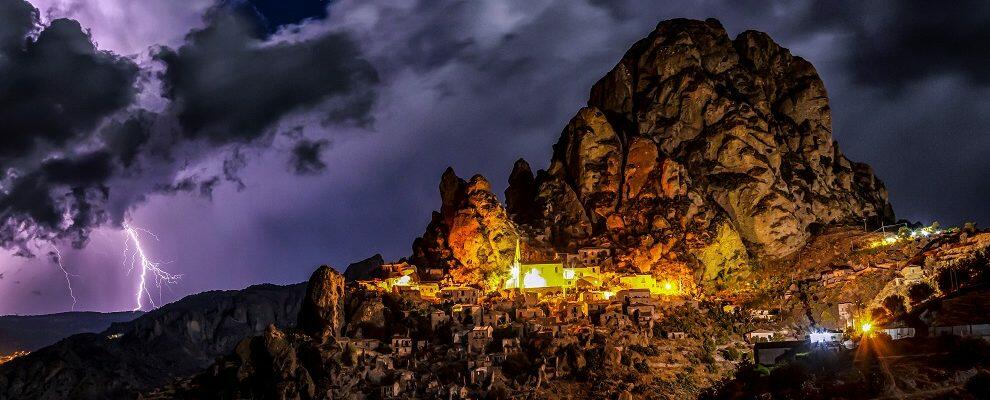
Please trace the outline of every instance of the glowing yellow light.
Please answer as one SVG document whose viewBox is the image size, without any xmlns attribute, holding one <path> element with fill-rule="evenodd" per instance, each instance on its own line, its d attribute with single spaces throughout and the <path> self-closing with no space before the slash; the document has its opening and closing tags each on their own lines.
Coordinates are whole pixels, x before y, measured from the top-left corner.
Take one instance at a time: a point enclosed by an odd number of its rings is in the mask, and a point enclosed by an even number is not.
<svg viewBox="0 0 990 400">
<path fill-rule="evenodd" d="M 607 300 L 615 296 L 616 293 L 611 291 L 603 291 L 602 294 L 603 298 Z"/>
<path fill-rule="evenodd" d="M 400 277 L 396 282 L 395 285 L 401 286 L 405 286 L 410 284 L 411 282 L 411 276 L 408 275 Z"/>
<path fill-rule="evenodd" d="M 574 270 L 569 269 L 565 269 L 563 272 L 563 278 L 569 280 L 574 278 L 575 274 Z"/>
<path fill-rule="evenodd" d="M 525 274 L 523 281 L 523 286 L 526 288 L 539 288 L 547 286 L 547 281 L 541 275 L 539 269 L 534 268 Z"/>
<path fill-rule="evenodd" d="M 664 285 L 664 289 L 667 291 L 672 291 L 674 288 L 673 284 L 670 282 L 665 282 Z"/>
<path fill-rule="evenodd" d="M 9 354 L 0 354 L 0 364 L 3 364 L 12 360 L 18 357 L 20 357 L 29 354 L 29 352 L 27 351 L 14 351 L 13 353 Z"/>
<path fill-rule="evenodd" d="M 509 279 L 506 280 L 505 284 L 505 288 L 510 289 L 519 287 L 519 282 L 520 270 L 519 265 L 514 263 L 510 268 Z"/>
<path fill-rule="evenodd" d="M 868 322 L 861 324 L 861 331 L 864 333 L 869 333 L 872 329 L 872 324 Z"/>
</svg>

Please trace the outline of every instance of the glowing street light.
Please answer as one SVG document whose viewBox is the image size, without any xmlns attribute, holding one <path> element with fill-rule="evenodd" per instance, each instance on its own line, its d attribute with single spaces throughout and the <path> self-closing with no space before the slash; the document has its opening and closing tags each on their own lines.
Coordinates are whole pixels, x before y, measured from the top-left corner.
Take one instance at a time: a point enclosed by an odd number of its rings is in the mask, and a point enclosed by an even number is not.
<svg viewBox="0 0 990 400">
<path fill-rule="evenodd" d="M 871 322 L 865 322 L 861 325 L 860 329 L 863 335 L 868 336 L 871 332 L 873 327 Z"/>
</svg>

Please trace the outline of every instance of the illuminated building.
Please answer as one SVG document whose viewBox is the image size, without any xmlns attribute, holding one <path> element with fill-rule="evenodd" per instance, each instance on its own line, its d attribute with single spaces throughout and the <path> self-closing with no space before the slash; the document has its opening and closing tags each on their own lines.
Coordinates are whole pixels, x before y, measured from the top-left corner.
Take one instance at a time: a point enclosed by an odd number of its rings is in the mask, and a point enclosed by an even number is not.
<svg viewBox="0 0 990 400">
<path fill-rule="evenodd" d="M 619 278 L 621 286 L 631 289 L 646 289 L 655 295 L 665 295 L 669 296 L 682 294 L 681 285 L 679 281 L 669 280 L 665 280 L 659 283 L 653 275 L 645 274 L 637 274 L 635 275 L 623 276 Z"/>
<path fill-rule="evenodd" d="M 517 241 L 514 259 L 509 268 L 509 275 L 504 284 L 504 289 L 537 289 L 568 288 L 575 287 L 580 281 L 590 286 L 600 286 L 600 276 L 601 270 L 599 266 L 589 266 L 585 264 L 570 264 L 575 266 L 571 267 L 562 262 L 549 263 L 521 264 L 519 243 Z M 589 255 L 589 260 L 593 257 Z"/>
<path fill-rule="evenodd" d="M 455 286 L 451 287 L 445 287 L 439 290 L 441 299 L 454 303 L 465 304 L 476 304 L 481 295 L 481 291 L 475 288 L 462 286 Z"/>
<path fill-rule="evenodd" d="M 843 333 L 839 331 L 826 330 L 822 330 L 809 333 L 809 339 L 812 344 L 823 345 L 836 344 L 841 342 L 843 338 Z"/>
</svg>

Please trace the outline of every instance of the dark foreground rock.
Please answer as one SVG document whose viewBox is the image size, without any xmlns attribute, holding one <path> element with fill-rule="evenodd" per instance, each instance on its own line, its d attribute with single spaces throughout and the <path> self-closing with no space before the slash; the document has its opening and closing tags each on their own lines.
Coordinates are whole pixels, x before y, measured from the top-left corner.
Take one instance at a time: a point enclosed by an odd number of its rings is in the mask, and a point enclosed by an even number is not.
<svg viewBox="0 0 990 400">
<path fill-rule="evenodd" d="M 268 326 L 262 335 L 249 337 L 240 342 L 234 351 L 194 378 L 153 392 L 149 397 L 154 398 L 226 399 L 244 398 L 263 399 L 297 399 L 340 398 L 327 388 L 342 386 L 340 380 L 350 380 L 351 376 L 340 371 L 342 350 L 336 342 L 344 321 L 344 277 L 332 268 L 324 265 L 315 271 L 308 284 L 304 301 L 298 317 L 298 328 L 281 329 L 273 325 Z"/>
<path fill-rule="evenodd" d="M 376 254 L 368 258 L 348 265 L 343 275 L 347 281 L 364 280 L 381 277 L 379 276 L 381 264 L 384 264 L 384 259 L 380 254 Z"/>
<path fill-rule="evenodd" d="M 76 335 L 0 366 L 0 399 L 96 399 L 135 398 L 140 392 L 164 385 L 176 378 L 191 375 L 210 365 L 218 356 L 229 353 L 242 338 L 263 333 L 269 325 L 284 327 L 295 325 L 304 293 L 304 284 L 287 286 L 259 285 L 242 290 L 206 292 L 190 296 L 150 312 L 131 322 L 116 324 L 101 333 Z"/>
</svg>

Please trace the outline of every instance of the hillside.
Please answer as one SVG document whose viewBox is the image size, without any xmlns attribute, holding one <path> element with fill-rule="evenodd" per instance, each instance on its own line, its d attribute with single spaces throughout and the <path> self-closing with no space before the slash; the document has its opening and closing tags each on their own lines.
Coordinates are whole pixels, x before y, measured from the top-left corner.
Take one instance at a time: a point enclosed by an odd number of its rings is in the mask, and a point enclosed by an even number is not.
<svg viewBox="0 0 990 400">
<path fill-rule="evenodd" d="M 293 325 L 301 303 L 304 284 L 286 286 L 259 285 L 240 290 L 206 292 L 189 296 L 147 313 L 133 321 L 118 323 L 99 333 L 87 333 L 75 335 L 0 366 L 0 399 L 84 399 L 133 398 L 137 392 L 162 385 L 176 378 L 197 372 L 211 363 L 217 356 L 228 353 L 242 338 L 263 332 L 268 325 L 285 326 Z"/>
<path fill-rule="evenodd" d="M 0 355 L 17 351 L 34 351 L 42 347 L 50 345 L 62 339 L 75 334 L 100 332 L 108 328 L 114 323 L 130 321 L 142 315 L 144 312 L 118 312 L 110 313 L 88 312 L 68 312 L 55 314 L 26 316 L 0 316 Z"/>
</svg>

